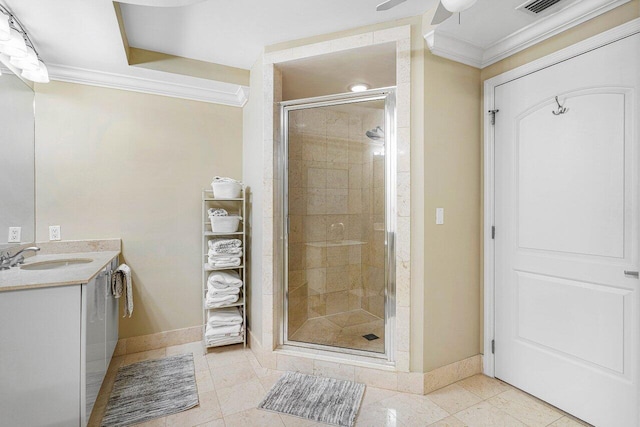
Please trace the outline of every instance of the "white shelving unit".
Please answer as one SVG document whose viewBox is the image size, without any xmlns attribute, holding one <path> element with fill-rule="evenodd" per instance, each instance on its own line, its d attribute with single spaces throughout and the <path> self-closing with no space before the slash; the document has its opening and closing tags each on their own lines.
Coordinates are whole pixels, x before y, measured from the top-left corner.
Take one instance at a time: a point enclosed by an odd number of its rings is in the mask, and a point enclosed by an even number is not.
<svg viewBox="0 0 640 427">
<path fill-rule="evenodd" d="M 203 344 L 205 353 L 210 348 L 241 343 L 246 347 L 246 277 L 245 273 L 246 241 L 244 221 L 246 213 L 246 207 L 245 190 L 243 186 L 241 198 L 215 198 L 213 194 L 212 190 L 203 190 L 202 195 L 202 252 L 204 257 L 202 279 L 203 286 L 202 293 L 203 321 Z M 205 337 L 206 327 L 209 317 L 210 312 L 227 307 L 240 307 L 242 312 L 243 320 L 242 332 L 236 341 L 228 342 L 217 345 L 207 345 Z M 206 299 L 208 275 L 212 271 L 223 271 L 233 270 L 238 272 L 243 282 L 240 292 L 240 297 L 238 301 L 218 308 L 207 308 L 205 303 Z M 230 238 L 240 239 L 242 243 L 241 265 L 236 267 L 211 268 L 208 264 L 208 241 L 214 238 Z M 208 215 L 208 208 L 222 208 L 231 214 L 236 214 L 242 217 L 238 231 L 234 232 L 212 232 L 211 225 Z"/>
</svg>

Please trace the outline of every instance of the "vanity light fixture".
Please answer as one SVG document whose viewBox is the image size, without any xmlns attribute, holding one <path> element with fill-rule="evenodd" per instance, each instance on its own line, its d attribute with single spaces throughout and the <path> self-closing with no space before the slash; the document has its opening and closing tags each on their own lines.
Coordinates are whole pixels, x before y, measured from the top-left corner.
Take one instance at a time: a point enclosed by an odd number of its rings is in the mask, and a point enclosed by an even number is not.
<svg viewBox="0 0 640 427">
<path fill-rule="evenodd" d="M 369 85 L 365 83 L 354 83 L 349 86 L 349 90 L 352 92 L 361 92 L 365 91 L 369 89 Z"/>
<path fill-rule="evenodd" d="M 39 66 L 39 60 L 37 55 L 32 47 L 27 46 L 27 54 L 23 57 L 19 57 L 11 56 L 10 61 L 11 65 L 12 65 L 23 70 L 28 70 L 32 71 L 37 69 Z"/>
<path fill-rule="evenodd" d="M 9 57 L 9 63 L 13 66 L 21 70 L 21 76 L 26 79 L 39 83 L 49 83 L 49 77 L 47 68 L 39 55 L 24 26 L 10 10 L 0 3 L 0 53 Z"/>
<path fill-rule="evenodd" d="M 8 56 L 12 57 L 21 58 L 26 56 L 27 52 L 27 47 L 24 38 L 20 32 L 14 28 L 10 28 L 10 36 L 9 40 L 0 41 L 0 52 Z"/>
<path fill-rule="evenodd" d="M 10 30 L 11 30 L 9 22 L 9 16 L 2 14 L 4 15 L 0 15 L 0 41 L 5 41 L 10 39 Z"/>
</svg>

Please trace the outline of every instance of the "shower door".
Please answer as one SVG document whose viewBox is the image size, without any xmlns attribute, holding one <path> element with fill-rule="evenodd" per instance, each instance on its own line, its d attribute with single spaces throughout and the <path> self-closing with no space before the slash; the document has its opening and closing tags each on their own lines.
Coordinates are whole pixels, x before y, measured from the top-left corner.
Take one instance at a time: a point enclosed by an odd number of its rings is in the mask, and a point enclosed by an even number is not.
<svg viewBox="0 0 640 427">
<path fill-rule="evenodd" d="M 285 240 L 284 267 L 285 298 L 282 331 L 284 344 L 389 358 L 392 342 L 389 332 L 394 316 L 394 280 L 393 247 L 395 207 L 394 132 L 394 90 L 385 90 L 285 102 L 282 105 L 284 151 L 283 156 Z"/>
</svg>

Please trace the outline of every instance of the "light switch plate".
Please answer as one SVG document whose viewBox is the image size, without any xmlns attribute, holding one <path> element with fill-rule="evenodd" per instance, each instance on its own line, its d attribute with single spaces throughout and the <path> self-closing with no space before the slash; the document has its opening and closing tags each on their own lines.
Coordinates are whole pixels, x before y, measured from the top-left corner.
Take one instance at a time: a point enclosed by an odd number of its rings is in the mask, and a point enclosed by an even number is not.
<svg viewBox="0 0 640 427">
<path fill-rule="evenodd" d="M 443 225 L 444 223 L 444 208 L 436 208 L 436 224 L 439 225 Z"/>
<path fill-rule="evenodd" d="M 60 227 L 61 226 L 58 225 L 54 226 L 49 226 L 49 237 L 50 241 L 59 240 L 61 240 L 61 234 Z"/>
<path fill-rule="evenodd" d="M 21 227 L 9 227 L 8 242 L 9 243 L 19 243 L 21 240 Z"/>
</svg>

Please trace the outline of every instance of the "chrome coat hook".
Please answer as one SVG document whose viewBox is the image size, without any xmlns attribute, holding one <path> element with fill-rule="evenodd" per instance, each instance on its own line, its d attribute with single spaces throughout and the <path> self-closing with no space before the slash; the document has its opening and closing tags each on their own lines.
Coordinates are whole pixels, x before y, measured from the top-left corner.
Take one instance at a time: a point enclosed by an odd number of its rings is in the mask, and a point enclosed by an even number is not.
<svg viewBox="0 0 640 427">
<path fill-rule="evenodd" d="M 564 114 L 569 111 L 569 109 L 560 104 L 559 99 L 558 101 L 558 96 L 555 96 L 555 100 L 558 106 L 558 110 L 556 111 L 552 111 L 553 114 L 557 116 L 558 115 Z M 566 99 L 565 102 L 566 104 Z"/>
</svg>

